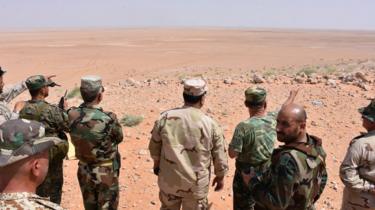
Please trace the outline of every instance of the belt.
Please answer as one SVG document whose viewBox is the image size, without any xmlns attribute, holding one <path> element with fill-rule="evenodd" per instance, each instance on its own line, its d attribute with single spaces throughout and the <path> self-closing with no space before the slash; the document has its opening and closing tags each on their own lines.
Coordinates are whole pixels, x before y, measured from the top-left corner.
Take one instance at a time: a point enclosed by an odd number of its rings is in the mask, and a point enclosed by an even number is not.
<svg viewBox="0 0 375 210">
<path fill-rule="evenodd" d="M 92 167 L 105 166 L 112 166 L 113 164 L 113 160 L 106 160 L 101 162 L 95 163 L 87 163 L 83 161 L 80 161 L 81 164 L 85 165 L 94 166 Z"/>
</svg>

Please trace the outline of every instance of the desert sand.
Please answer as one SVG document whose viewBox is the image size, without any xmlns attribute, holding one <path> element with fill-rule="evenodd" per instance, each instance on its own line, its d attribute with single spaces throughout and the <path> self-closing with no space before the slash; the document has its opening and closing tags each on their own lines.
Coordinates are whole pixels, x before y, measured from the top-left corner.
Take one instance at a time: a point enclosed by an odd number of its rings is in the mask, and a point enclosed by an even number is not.
<svg viewBox="0 0 375 210">
<path fill-rule="evenodd" d="M 157 179 L 152 172 L 152 162 L 147 150 L 151 129 L 160 112 L 182 105 L 182 87 L 180 83 L 182 79 L 192 77 L 205 77 L 209 83 L 209 92 L 206 105 L 202 109 L 221 124 L 225 132 L 226 142 L 230 142 L 236 124 L 249 116 L 243 104 L 243 92 L 246 88 L 254 85 L 253 75 L 258 74 L 265 77 L 264 82 L 258 85 L 266 88 L 269 92 L 268 102 L 270 111 L 277 109 L 285 99 L 292 88 L 302 88 L 295 101 L 305 106 L 308 113 L 308 132 L 323 138 L 323 144 L 327 154 L 327 164 L 329 175 L 328 185 L 317 204 L 318 209 L 339 209 L 343 186 L 338 175 L 338 169 L 351 139 L 359 134 L 363 130 L 357 108 L 367 105 L 369 99 L 375 96 L 374 80 L 375 62 L 375 32 L 355 31 L 321 31 L 246 29 L 99 29 L 24 31 L 0 31 L 0 65 L 9 72 L 5 76 L 5 84 L 12 84 L 34 74 L 57 74 L 55 80 L 63 86 L 50 90 L 49 102 L 56 102 L 66 89 L 70 90 L 79 84 L 81 75 L 97 74 L 103 77 L 106 88 L 103 108 L 115 112 L 120 118 L 127 114 L 143 116 L 144 120 L 137 127 L 123 127 L 125 135 L 124 141 L 119 148 L 123 159 L 120 180 L 120 200 L 119 209 L 159 209 Z M 83 209 L 82 200 L 76 176 L 77 160 L 66 160 L 64 164 L 64 182 L 62 207 L 73 210 Z M 209 201 L 213 203 L 213 209 L 224 210 L 232 208 L 232 193 L 231 186 L 234 170 L 234 160 L 230 160 L 230 170 L 226 178 L 224 191 L 214 192 L 210 188 Z M 294 74 L 310 67 L 318 69 L 316 73 L 322 76 L 317 83 L 297 80 Z M 343 82 L 339 74 L 361 71 L 368 79 L 362 88 L 352 82 Z M 70 105 L 79 105 L 80 98 L 69 99 Z M 15 100 L 25 100 L 30 96 L 24 93 Z"/>
</svg>

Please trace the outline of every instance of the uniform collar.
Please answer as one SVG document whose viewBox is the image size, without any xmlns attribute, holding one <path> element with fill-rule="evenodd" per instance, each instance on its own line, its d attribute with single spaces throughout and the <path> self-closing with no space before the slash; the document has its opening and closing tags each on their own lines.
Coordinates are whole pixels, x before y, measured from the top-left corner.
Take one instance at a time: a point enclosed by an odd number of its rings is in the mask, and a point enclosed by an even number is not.
<svg viewBox="0 0 375 210">
<path fill-rule="evenodd" d="M 34 193 L 26 192 L 17 192 L 13 193 L 0 193 L 0 200 L 16 200 L 30 198 L 34 198 L 43 199 L 48 201 L 49 200 L 48 198 L 44 198 L 39 196 Z"/>
</svg>

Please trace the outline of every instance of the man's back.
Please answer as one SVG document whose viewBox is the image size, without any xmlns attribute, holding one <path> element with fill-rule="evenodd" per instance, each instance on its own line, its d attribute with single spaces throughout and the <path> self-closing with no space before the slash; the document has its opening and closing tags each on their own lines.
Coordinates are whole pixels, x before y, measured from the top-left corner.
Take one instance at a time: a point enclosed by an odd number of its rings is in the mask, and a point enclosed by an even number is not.
<svg viewBox="0 0 375 210">
<path fill-rule="evenodd" d="M 237 165 L 243 164 L 244 165 L 259 166 L 269 161 L 274 147 L 274 143 L 276 139 L 276 130 L 275 132 L 276 122 L 274 116 L 269 115 L 261 117 L 252 117 L 238 124 L 234 133 L 232 141 L 230 144 L 230 148 L 233 148 L 234 151 L 238 152 Z"/>
<path fill-rule="evenodd" d="M 75 146 L 77 158 L 81 161 L 92 164 L 110 160 L 112 160 L 116 157 L 117 151 L 117 145 L 122 141 L 123 137 L 121 126 L 119 126 L 115 116 L 111 116 L 111 114 L 105 112 L 100 108 L 90 108 L 81 105 L 79 108 L 72 108 L 69 112 L 69 117 L 71 124 L 71 135 L 72 141 Z"/>
<path fill-rule="evenodd" d="M 207 116 L 199 109 L 187 106 L 185 107 L 170 110 L 163 113 L 157 122 L 152 132 L 152 138 L 150 144 L 150 151 L 152 156 L 158 155 L 158 147 L 161 145 L 159 183 L 160 188 L 163 192 L 170 193 L 177 196 L 190 196 L 203 197 L 207 195 L 208 191 L 210 169 L 211 160 L 214 160 L 215 172 L 217 176 L 226 172 L 227 168 L 226 155 L 223 149 L 225 145 L 222 132 L 217 123 Z"/>
</svg>

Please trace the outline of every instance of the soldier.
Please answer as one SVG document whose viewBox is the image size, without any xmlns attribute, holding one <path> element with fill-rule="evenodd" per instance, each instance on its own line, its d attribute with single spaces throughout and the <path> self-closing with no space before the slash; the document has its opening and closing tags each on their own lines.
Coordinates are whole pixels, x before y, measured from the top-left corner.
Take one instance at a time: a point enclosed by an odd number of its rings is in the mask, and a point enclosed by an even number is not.
<svg viewBox="0 0 375 210">
<path fill-rule="evenodd" d="M 201 79 L 191 79 L 185 81 L 184 86 L 183 97 L 185 103 L 183 107 L 169 110 L 162 113 L 159 119 L 155 123 L 149 145 L 150 154 L 154 161 L 154 172 L 158 177 L 158 183 L 160 190 L 159 196 L 161 203 L 161 210 L 178 210 L 182 207 L 183 210 L 204 210 L 208 209 L 207 193 L 209 189 L 211 160 L 213 161 L 215 176 L 212 186 L 216 186 L 215 191 L 221 190 L 224 185 L 224 177 L 228 170 L 228 166 L 223 132 L 217 123 L 201 111 L 205 101 L 207 89 L 206 83 Z"/>
<path fill-rule="evenodd" d="M 327 173 L 325 165 L 325 159 L 326 155 L 322 147 L 322 140 L 306 133 L 306 113 L 302 106 L 291 104 L 282 107 L 277 116 L 277 124 L 276 128 L 278 141 L 285 143 L 272 153 L 270 168 L 265 172 L 261 174 L 256 174 L 253 170 L 250 174 L 242 173 L 245 184 L 248 184 L 253 197 L 257 204 L 257 209 L 270 210 L 279 210 L 283 209 L 292 210 L 311 210 L 315 209 L 314 204 L 319 198 L 325 187 L 327 180 Z"/>
<path fill-rule="evenodd" d="M 18 118 L 18 114 L 14 112 L 13 112 L 9 109 L 8 104 L 11 101 L 16 97 L 27 89 L 25 82 L 23 81 L 11 87 L 5 91 L 3 91 L 4 84 L 3 79 L 3 75 L 7 72 L 0 67 L 0 124 L 1 124 L 6 121 L 12 119 L 16 119 Z"/>
<path fill-rule="evenodd" d="M 229 146 L 229 156 L 232 158 L 236 158 L 236 169 L 233 181 L 233 210 L 250 210 L 254 209 L 255 203 L 252 198 L 251 193 L 243 183 L 241 172 L 245 172 L 252 168 L 259 173 L 263 172 L 268 168 L 276 137 L 276 113 L 274 112 L 266 113 L 267 104 L 266 97 L 267 93 L 263 88 L 255 87 L 250 87 L 245 92 L 245 105 L 248 109 L 250 117 L 237 125 L 231 142 Z M 288 98 L 283 105 L 284 106 L 293 102 L 298 90 L 292 90 Z"/>
<path fill-rule="evenodd" d="M 119 200 L 119 174 L 121 159 L 118 150 L 118 145 L 123 139 L 123 132 L 115 114 L 111 112 L 105 112 L 99 105 L 103 98 L 104 87 L 102 85 L 102 79 L 98 76 L 86 76 L 81 78 L 81 85 L 80 90 L 84 103 L 77 108 L 72 108 L 68 111 L 71 129 L 71 138 L 75 148 L 76 157 L 79 159 L 78 170 L 78 179 L 84 202 L 84 206 L 86 210 L 97 209 L 107 209 L 112 210 L 117 208 Z"/>
<path fill-rule="evenodd" d="M 43 197 L 50 197 L 50 201 L 60 204 L 61 200 L 63 181 L 63 161 L 68 151 L 68 142 L 64 132 L 68 132 L 69 123 L 67 115 L 65 111 L 54 105 L 52 105 L 45 101 L 49 94 L 49 87 L 53 87 L 57 85 L 56 83 L 42 75 L 30 76 L 26 81 L 26 84 L 31 96 L 31 100 L 23 102 L 23 107 L 20 112 L 20 118 L 34 120 L 43 123 L 46 129 L 46 136 L 60 137 L 65 142 L 51 148 L 49 154 L 49 172 L 44 182 L 37 189 L 37 194 Z"/>
<path fill-rule="evenodd" d="M 45 137 L 45 130 L 42 124 L 38 122 L 18 119 L 16 120 L 10 120 L 4 123 L 0 127 L 0 175 L 0 209 L 24 210 L 62 210 L 63 208 L 45 198 L 40 197 L 35 194 L 36 187 L 43 182 L 48 170 L 48 149 L 54 145 L 61 144 L 61 139 L 54 137 Z"/>
<path fill-rule="evenodd" d="M 362 125 L 367 131 L 367 132 L 353 139 L 351 142 L 346 155 L 340 167 L 340 177 L 345 186 L 341 210 L 350 210 L 354 209 L 358 210 L 371 209 L 375 210 L 375 157 L 374 153 L 375 145 L 375 100 L 371 100 L 373 101 L 366 107 L 358 109 L 362 116 Z"/>
</svg>

